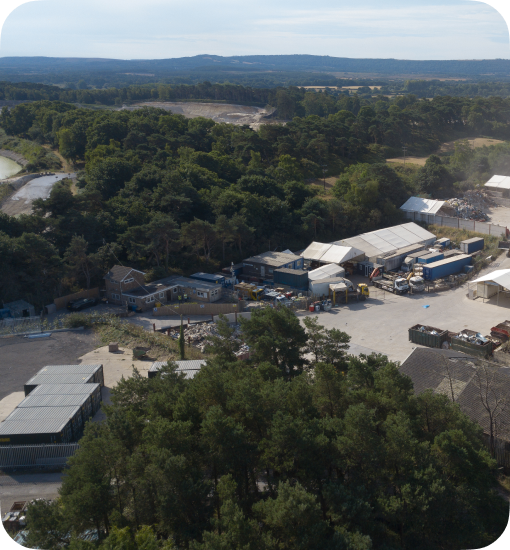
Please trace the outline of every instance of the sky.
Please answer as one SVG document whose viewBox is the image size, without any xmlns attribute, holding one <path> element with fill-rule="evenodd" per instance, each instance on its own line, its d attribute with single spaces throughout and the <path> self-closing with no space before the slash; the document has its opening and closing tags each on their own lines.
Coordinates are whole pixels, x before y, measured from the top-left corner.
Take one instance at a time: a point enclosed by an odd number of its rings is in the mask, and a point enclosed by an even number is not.
<svg viewBox="0 0 510 550">
<path fill-rule="evenodd" d="M 509 34 L 506 22 L 497 10 L 483 2 L 464 0 L 314 0 L 254 0 L 250 2 L 234 0 L 42 0 L 24 3 L 12 11 L 5 21 L 1 33 L 0 56 L 96 57 L 126 59 L 155 59 L 190 56 L 201 54 L 232 55 L 276 54 L 307 54 L 362 58 L 433 59 L 479 59 L 510 58 Z M 24 0 L 0 0 L 6 10 L 7 3 L 19 4 Z"/>
</svg>

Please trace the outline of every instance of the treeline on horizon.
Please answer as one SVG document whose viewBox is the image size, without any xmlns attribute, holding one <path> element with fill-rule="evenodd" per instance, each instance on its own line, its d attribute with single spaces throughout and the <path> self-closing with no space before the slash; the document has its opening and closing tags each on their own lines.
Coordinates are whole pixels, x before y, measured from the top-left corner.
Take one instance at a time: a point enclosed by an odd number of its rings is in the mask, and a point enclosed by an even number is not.
<svg viewBox="0 0 510 550">
<path fill-rule="evenodd" d="M 116 107 L 141 101 L 217 101 L 262 106 L 278 106 L 278 100 L 286 94 L 291 97 L 297 108 L 292 112 L 284 108 L 279 118 L 290 118 L 307 114 L 305 110 L 299 108 L 306 94 L 318 94 L 314 91 L 306 90 L 301 86 L 332 86 L 328 90 L 321 94 L 337 98 L 350 93 L 345 90 L 337 90 L 332 87 L 353 86 L 361 86 L 355 94 L 370 101 L 385 100 L 385 96 L 402 95 L 412 95 L 422 99 L 443 96 L 475 98 L 476 97 L 510 97 L 510 83 L 498 82 L 473 82 L 469 83 L 416 80 L 410 80 L 399 82 L 386 82 L 378 80 L 348 80 L 316 78 L 305 80 L 299 85 L 278 85 L 261 87 L 252 85 L 244 86 L 239 83 L 205 81 L 169 84 L 159 83 L 113 87 L 102 88 L 102 80 L 91 82 L 82 79 L 63 87 L 37 83 L 0 81 L 0 101 L 33 101 L 46 100 L 88 105 L 100 105 Z M 378 90 L 372 90 L 368 86 L 383 86 Z"/>
<path fill-rule="evenodd" d="M 278 111 L 302 109 L 303 115 L 285 124 L 263 124 L 257 132 L 246 126 L 218 124 L 207 118 L 188 119 L 165 110 L 148 107 L 134 110 L 92 110 L 53 100 L 27 103 L 1 111 L 2 147 L 15 149 L 19 141 L 52 147 L 81 169 L 75 190 L 67 180 L 54 186 L 49 199 L 35 201 L 33 214 L 16 217 L 0 215 L 0 292 L 5 302 L 21 298 L 42 307 L 58 296 L 99 283 L 106 270 L 117 261 L 140 267 L 153 279 L 168 274 L 213 271 L 264 250 L 301 250 L 313 240 L 328 242 L 402 222 L 400 207 L 412 194 L 423 193 L 434 198 L 450 198 L 463 189 L 485 181 L 494 174 L 508 171 L 509 147 L 505 144 L 474 151 L 467 144 L 458 146 L 453 156 L 441 159 L 434 154 L 423 168 L 386 165 L 385 157 L 401 154 L 401 146 L 406 143 L 409 154 L 434 152 L 444 140 L 481 134 L 510 140 L 510 100 L 495 98 L 473 100 L 444 97 L 425 102 L 411 95 L 398 98 L 371 100 L 355 97 L 307 93 L 296 97 L 286 90 L 278 90 L 276 100 Z M 340 177 L 329 195 L 324 194 L 319 186 L 308 182 L 322 176 L 324 166 L 327 174 Z M 46 157 L 35 156 L 27 170 L 47 170 Z"/>
</svg>

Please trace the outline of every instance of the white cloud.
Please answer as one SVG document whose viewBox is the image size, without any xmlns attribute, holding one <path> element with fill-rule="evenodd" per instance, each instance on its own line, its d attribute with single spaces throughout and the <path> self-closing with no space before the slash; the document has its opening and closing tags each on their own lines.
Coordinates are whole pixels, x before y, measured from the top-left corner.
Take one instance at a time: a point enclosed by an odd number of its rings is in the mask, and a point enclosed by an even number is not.
<svg viewBox="0 0 510 550">
<path fill-rule="evenodd" d="M 387 0 L 384 5 L 374 1 L 321 0 L 312 4 L 306 0 L 260 0 L 248 4 L 232 0 L 204 1 L 146 0 L 142 3 L 134 0 L 45 0 L 39 3 L 26 4 L 17 9 L 6 21 L 2 35 L 0 55 L 31 55 L 136 58 L 162 58 L 209 53 L 223 55 L 300 53 L 355 57 L 389 57 L 423 59 L 482 58 L 510 58 L 508 30 L 504 21 L 497 11 L 483 3 L 458 0 Z"/>
</svg>

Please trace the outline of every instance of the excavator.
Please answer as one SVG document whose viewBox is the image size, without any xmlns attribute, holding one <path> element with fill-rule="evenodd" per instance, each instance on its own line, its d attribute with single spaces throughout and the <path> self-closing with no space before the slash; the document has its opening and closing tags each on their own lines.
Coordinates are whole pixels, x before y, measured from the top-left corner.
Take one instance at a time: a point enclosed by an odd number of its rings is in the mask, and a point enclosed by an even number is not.
<svg viewBox="0 0 510 550">
<path fill-rule="evenodd" d="M 235 284 L 234 289 L 239 291 L 240 295 L 243 299 L 250 299 L 254 301 L 260 301 L 262 296 L 264 292 L 264 289 L 256 286 L 256 285 L 248 283 L 240 283 L 236 285 Z"/>
</svg>

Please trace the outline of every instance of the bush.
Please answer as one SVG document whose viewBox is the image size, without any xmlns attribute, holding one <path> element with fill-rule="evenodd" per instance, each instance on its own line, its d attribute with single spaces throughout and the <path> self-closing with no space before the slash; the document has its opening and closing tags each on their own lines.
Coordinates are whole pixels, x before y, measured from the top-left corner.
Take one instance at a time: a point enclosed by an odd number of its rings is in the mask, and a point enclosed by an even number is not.
<svg viewBox="0 0 510 550">
<path fill-rule="evenodd" d="M 62 323 L 65 328 L 78 328 L 80 327 L 91 328 L 93 324 L 93 320 L 91 315 L 86 313 L 76 312 L 65 316 Z"/>
</svg>

